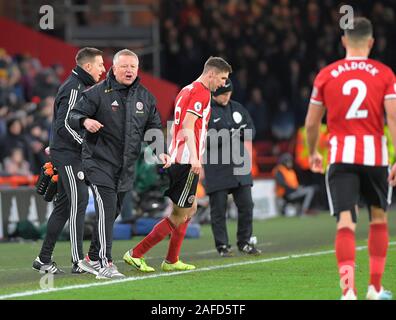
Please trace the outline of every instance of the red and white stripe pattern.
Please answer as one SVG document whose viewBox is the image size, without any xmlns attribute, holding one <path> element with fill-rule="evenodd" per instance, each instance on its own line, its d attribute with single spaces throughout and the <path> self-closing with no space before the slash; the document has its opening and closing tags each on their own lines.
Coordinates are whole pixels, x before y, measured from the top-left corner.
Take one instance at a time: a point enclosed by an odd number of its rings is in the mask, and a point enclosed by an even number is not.
<svg viewBox="0 0 396 320">
<path fill-rule="evenodd" d="M 207 130 L 211 112 L 210 100 L 211 96 L 210 91 L 199 82 L 195 82 L 183 88 L 177 97 L 176 100 L 174 116 L 175 120 L 173 125 L 172 134 L 172 141 L 168 149 L 173 163 L 188 164 L 190 163 L 190 152 L 186 143 L 186 133 L 183 127 L 183 122 L 185 117 L 188 112 L 196 115 L 198 118 L 195 123 L 194 128 L 194 133 L 197 156 L 201 159 L 205 149 Z"/>
<path fill-rule="evenodd" d="M 335 136 L 335 135 L 330 138 L 329 164 L 336 163 L 357 164 L 369 166 L 388 166 L 388 160 L 387 139 L 385 136 L 363 135 L 355 135 Z"/>
<path fill-rule="evenodd" d="M 198 152 L 197 153 L 200 160 L 205 150 L 206 137 L 209 118 L 210 112 L 210 102 L 205 108 L 203 112 L 203 117 L 196 121 L 200 121 L 196 126 L 195 132 L 196 144 Z M 169 151 L 171 155 L 171 161 L 174 162 L 184 164 L 190 164 L 190 153 L 187 144 L 184 139 L 179 137 L 176 141 L 176 148 L 173 148 L 173 144 L 170 145 Z"/>
</svg>

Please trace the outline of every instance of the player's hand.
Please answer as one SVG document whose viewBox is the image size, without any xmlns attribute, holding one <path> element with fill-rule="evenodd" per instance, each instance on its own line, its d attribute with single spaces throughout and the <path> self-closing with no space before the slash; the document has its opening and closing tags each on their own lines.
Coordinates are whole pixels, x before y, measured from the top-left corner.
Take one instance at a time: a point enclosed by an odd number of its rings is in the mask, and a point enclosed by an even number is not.
<svg viewBox="0 0 396 320">
<path fill-rule="evenodd" d="M 100 130 L 103 126 L 101 123 L 96 120 L 88 118 L 86 118 L 83 123 L 83 125 L 86 129 L 88 131 L 91 133 L 95 133 Z"/>
<path fill-rule="evenodd" d="M 389 174 L 388 179 L 389 184 L 393 187 L 396 186 L 396 162 L 392 167 Z"/>
<path fill-rule="evenodd" d="M 202 169 L 202 165 L 200 161 L 197 159 L 192 159 L 191 162 L 191 171 L 195 174 L 199 175 Z"/>
<path fill-rule="evenodd" d="M 322 155 L 317 152 L 314 153 L 316 154 L 310 155 L 309 160 L 310 167 L 312 172 L 319 173 L 324 173 L 323 164 L 323 159 Z"/>
<path fill-rule="evenodd" d="M 162 153 L 159 156 L 159 158 L 164 165 L 163 168 L 165 169 L 170 167 L 171 165 L 171 158 L 168 154 Z"/>
</svg>

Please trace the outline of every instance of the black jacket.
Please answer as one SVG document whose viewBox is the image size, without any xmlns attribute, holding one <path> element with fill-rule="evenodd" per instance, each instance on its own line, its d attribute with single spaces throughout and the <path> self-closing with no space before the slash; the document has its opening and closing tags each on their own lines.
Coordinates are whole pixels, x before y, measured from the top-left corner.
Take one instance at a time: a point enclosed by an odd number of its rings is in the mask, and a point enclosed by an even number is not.
<svg viewBox="0 0 396 320">
<path fill-rule="evenodd" d="M 71 71 L 72 72 L 59 89 L 55 99 L 53 119 L 51 131 L 50 146 L 51 152 L 57 152 L 58 156 L 57 157 L 68 161 L 71 156 L 80 158 L 81 150 L 82 138 L 80 130 L 73 130 L 68 122 L 68 115 L 75 105 L 76 102 L 80 99 L 82 91 L 95 84 L 95 82 L 91 75 L 78 66 Z"/>
<path fill-rule="evenodd" d="M 104 126 L 95 134 L 85 131 L 82 149 L 82 161 L 86 179 L 92 184 L 110 187 L 118 192 L 124 192 L 132 189 L 133 183 L 135 162 L 139 155 L 145 132 L 149 129 L 161 129 L 161 119 L 156 107 L 156 101 L 154 97 L 144 86 L 139 83 L 139 77 L 129 88 L 116 81 L 111 69 L 105 80 L 83 92 L 81 98 L 69 114 L 69 119 L 71 127 L 77 130 L 82 128 L 82 123 L 85 118 L 91 118 L 97 120 Z"/>
<path fill-rule="evenodd" d="M 212 110 L 211 117 L 209 122 L 206 155 L 206 164 L 204 164 L 205 176 L 205 189 L 208 194 L 216 191 L 229 189 L 238 187 L 240 185 L 253 185 L 250 169 L 248 174 L 239 175 L 235 175 L 235 169 L 243 167 L 244 163 L 238 163 L 237 158 L 232 156 L 232 153 L 238 153 L 238 148 L 243 159 L 248 159 L 248 152 L 244 147 L 244 136 L 243 131 L 247 129 L 252 129 L 252 135 L 249 140 L 254 138 L 255 132 L 254 125 L 250 116 L 246 109 L 238 102 L 230 100 L 227 106 L 221 106 L 212 99 Z M 228 151 L 230 162 L 223 164 L 226 159 L 222 159 L 223 149 Z M 226 129 L 225 141 L 215 138 L 219 135 L 223 137 L 223 133 L 218 134 L 221 129 Z M 213 155 L 216 150 L 218 153 L 218 164 L 212 164 Z M 239 148 L 231 147 L 235 143 Z"/>
</svg>

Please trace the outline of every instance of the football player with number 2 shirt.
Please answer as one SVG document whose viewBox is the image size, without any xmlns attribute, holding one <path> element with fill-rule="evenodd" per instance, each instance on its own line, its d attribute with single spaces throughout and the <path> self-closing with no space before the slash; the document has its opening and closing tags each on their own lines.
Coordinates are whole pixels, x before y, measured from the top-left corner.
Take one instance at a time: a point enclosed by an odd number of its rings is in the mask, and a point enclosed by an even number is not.
<svg viewBox="0 0 396 320">
<path fill-rule="evenodd" d="M 330 135 L 329 154 L 329 166 L 326 172 L 326 185 L 330 211 L 337 219 L 337 229 L 335 241 L 335 248 L 343 300 L 357 300 L 357 294 L 355 284 L 355 231 L 357 219 L 359 197 L 363 196 L 368 207 L 370 222 L 368 242 L 370 277 L 366 298 L 372 300 L 387 300 L 392 298 L 392 294 L 382 288 L 381 279 L 384 272 L 389 239 L 387 221 L 387 209 L 391 202 L 392 188 L 396 183 L 396 165 L 389 171 L 387 143 L 384 133 L 384 117 L 385 113 L 393 143 L 396 148 L 396 84 L 394 72 L 385 65 L 368 57 L 374 42 L 371 21 L 362 17 L 354 17 L 353 29 L 346 29 L 342 41 L 346 51 L 346 58 L 337 61 L 323 68 L 316 77 L 306 118 L 307 140 L 309 148 L 311 170 L 322 173 L 322 159 L 317 150 L 319 130 L 322 118 L 327 111 L 327 123 Z"/>
</svg>

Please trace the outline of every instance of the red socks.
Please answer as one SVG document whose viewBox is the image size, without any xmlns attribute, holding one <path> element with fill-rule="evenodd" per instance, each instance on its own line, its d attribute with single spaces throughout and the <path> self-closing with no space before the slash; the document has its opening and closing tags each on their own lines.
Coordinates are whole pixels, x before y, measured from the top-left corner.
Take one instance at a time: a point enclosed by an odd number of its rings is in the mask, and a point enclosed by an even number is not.
<svg viewBox="0 0 396 320">
<path fill-rule="evenodd" d="M 343 295 L 351 288 L 356 292 L 354 279 L 355 273 L 355 232 L 348 228 L 341 228 L 336 232 L 335 246 L 336 256 L 338 264 L 339 271 L 341 282 L 340 282 L 343 286 Z"/>
<path fill-rule="evenodd" d="M 171 238 L 169 243 L 168 252 L 166 259 L 167 262 L 172 264 L 178 261 L 179 259 L 179 255 L 181 248 L 186 232 L 188 225 L 188 224 L 191 219 L 188 219 L 188 220 L 172 231 Z"/>
<path fill-rule="evenodd" d="M 132 249 L 131 255 L 135 258 L 140 258 L 154 246 L 165 238 L 174 229 L 172 224 L 169 218 L 164 218 L 155 225 L 150 233 L 140 242 Z"/>
<path fill-rule="evenodd" d="M 370 227 L 368 243 L 368 247 L 370 263 L 370 285 L 374 286 L 378 293 L 381 289 L 381 281 L 384 270 L 389 239 L 387 223 L 383 223 L 379 224 L 371 224 Z M 353 288 L 356 294 L 354 279 L 355 255 L 355 232 L 348 228 L 342 228 L 337 231 L 335 245 L 336 254 L 341 282 L 346 286 L 343 291 L 344 295 L 349 288 Z"/>
<path fill-rule="evenodd" d="M 181 248 L 186 232 L 190 218 L 185 222 L 175 229 L 172 223 L 168 218 L 164 218 L 154 226 L 153 230 L 138 244 L 132 249 L 131 255 L 135 258 L 140 258 L 154 246 L 161 241 L 171 232 L 171 236 L 166 261 L 173 264 L 178 261 Z"/>
<path fill-rule="evenodd" d="M 377 292 L 379 292 L 381 288 L 381 281 L 382 275 L 384 271 L 387 251 L 389 239 L 388 232 L 387 223 L 383 223 L 379 224 L 371 224 L 370 226 L 368 242 L 368 248 L 370 264 L 370 284 L 374 286 Z"/>
</svg>

